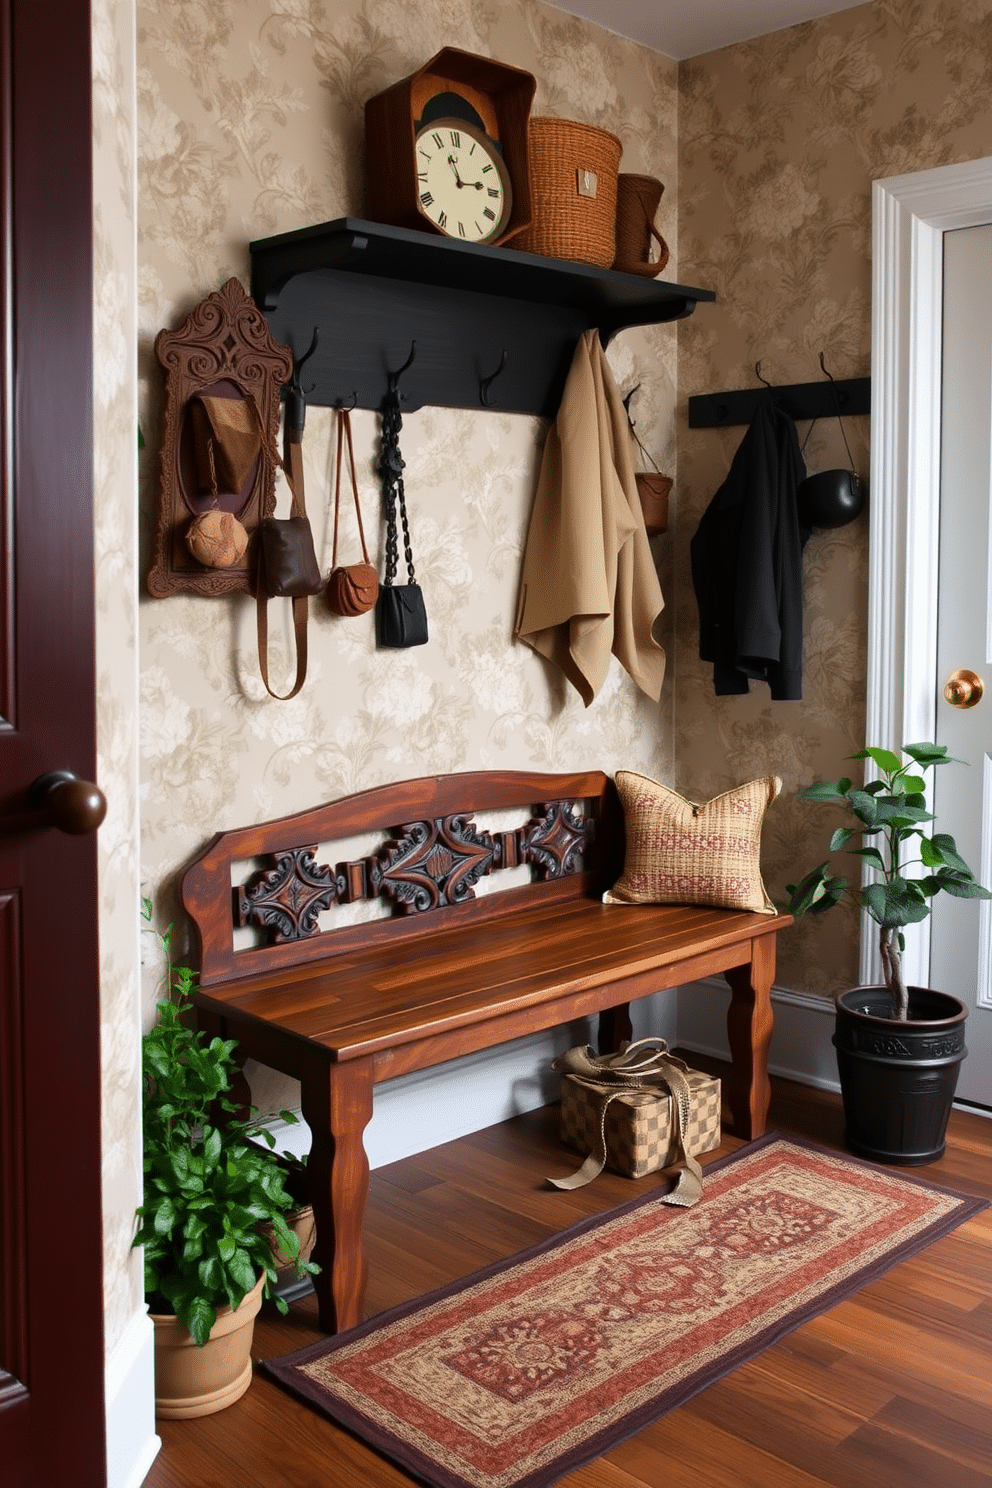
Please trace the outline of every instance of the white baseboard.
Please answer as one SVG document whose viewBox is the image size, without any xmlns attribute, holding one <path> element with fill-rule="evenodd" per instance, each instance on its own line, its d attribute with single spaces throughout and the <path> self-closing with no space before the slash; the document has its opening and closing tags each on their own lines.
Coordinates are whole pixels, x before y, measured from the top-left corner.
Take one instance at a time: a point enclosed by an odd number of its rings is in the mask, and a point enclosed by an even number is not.
<svg viewBox="0 0 992 1488">
<path fill-rule="evenodd" d="M 154 1402 L 154 1330 L 146 1311 L 143 1307 L 131 1320 L 105 1364 L 107 1473 L 107 1488 L 140 1488 L 161 1446 L 161 1441 L 155 1431 Z"/>
</svg>

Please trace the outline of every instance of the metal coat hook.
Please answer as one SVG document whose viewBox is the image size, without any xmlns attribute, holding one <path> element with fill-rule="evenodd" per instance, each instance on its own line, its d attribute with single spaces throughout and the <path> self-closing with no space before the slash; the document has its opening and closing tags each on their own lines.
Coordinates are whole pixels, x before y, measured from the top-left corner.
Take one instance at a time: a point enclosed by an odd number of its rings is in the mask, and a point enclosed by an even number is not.
<svg viewBox="0 0 992 1488">
<path fill-rule="evenodd" d="M 846 393 L 842 390 L 838 390 L 835 379 L 826 367 L 825 362 L 825 354 L 822 349 L 819 354 L 819 364 L 822 371 L 831 384 L 831 389 L 835 402 L 838 418 L 840 417 L 841 411 L 848 401 Z"/>
<path fill-rule="evenodd" d="M 633 386 L 622 399 L 623 405 L 629 421 L 633 428 L 633 424 L 630 413 L 630 405 L 634 396 L 639 389 L 640 385 L 639 383 Z"/>
<path fill-rule="evenodd" d="M 505 368 L 507 360 L 507 352 L 503 349 L 500 362 L 494 372 L 488 376 L 480 379 L 479 388 L 480 402 L 486 407 L 491 407 L 490 389 L 493 382 L 498 378 Z"/>
<path fill-rule="evenodd" d="M 759 381 L 767 388 L 772 389 L 772 384 L 761 374 L 761 363 L 760 360 L 755 363 L 755 374 Z"/>
<path fill-rule="evenodd" d="M 388 384 L 390 392 L 396 392 L 400 378 L 409 370 L 416 358 L 416 351 L 417 345 L 416 340 L 412 340 L 410 352 L 406 360 L 400 368 L 395 372 L 388 372 Z"/>
<path fill-rule="evenodd" d="M 306 395 L 314 390 L 316 384 L 312 383 L 304 391 L 300 378 L 301 369 L 315 352 L 319 341 L 319 329 L 315 326 L 309 350 L 299 359 L 293 353 L 293 370 L 286 392 L 286 427 L 291 444 L 301 444 L 305 425 L 306 409 Z"/>
<path fill-rule="evenodd" d="M 352 411 L 357 408 L 357 391 L 353 390 L 351 396 L 351 402 L 346 404 L 342 399 L 336 399 L 333 405 L 336 410 L 341 411 Z"/>
</svg>

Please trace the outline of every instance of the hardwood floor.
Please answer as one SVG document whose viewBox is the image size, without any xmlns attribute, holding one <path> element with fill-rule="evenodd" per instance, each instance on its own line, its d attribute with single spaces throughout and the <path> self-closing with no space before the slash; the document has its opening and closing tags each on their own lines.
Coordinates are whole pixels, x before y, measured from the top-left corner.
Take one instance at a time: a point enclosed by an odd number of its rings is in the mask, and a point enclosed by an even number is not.
<svg viewBox="0 0 992 1488">
<path fill-rule="evenodd" d="M 988 1210 L 769 1349 L 597 1461 L 561 1480 L 562 1488 L 664 1488 L 676 1483 L 702 1488 L 919 1488 L 967 1488 L 992 1482 L 992 1210 Z M 543 1175 L 567 1171 L 569 1159 L 557 1140 L 557 1110 L 551 1106 L 373 1172 L 366 1229 L 370 1274 L 366 1311 L 370 1315 L 527 1246 L 581 1217 L 620 1203 L 656 1180 L 631 1181 L 605 1173 L 588 1188 L 568 1193 L 543 1187 Z M 145 1482 L 148 1488 L 396 1488 L 412 1479 L 258 1375 L 247 1394 L 231 1408 L 198 1421 L 157 1423 L 164 1447 Z M 954 1112 L 944 1158 L 918 1172 L 933 1182 L 992 1198 L 992 1119 Z M 776 1079 L 770 1127 L 840 1148 L 843 1126 L 839 1098 Z M 294 1304 L 285 1320 L 267 1306 L 257 1322 L 253 1352 L 256 1359 L 287 1353 L 320 1337 L 313 1297 Z M 719 1071 L 720 1066 L 693 1054 L 692 1063 Z M 720 1154 L 741 1145 L 725 1137 Z"/>
</svg>

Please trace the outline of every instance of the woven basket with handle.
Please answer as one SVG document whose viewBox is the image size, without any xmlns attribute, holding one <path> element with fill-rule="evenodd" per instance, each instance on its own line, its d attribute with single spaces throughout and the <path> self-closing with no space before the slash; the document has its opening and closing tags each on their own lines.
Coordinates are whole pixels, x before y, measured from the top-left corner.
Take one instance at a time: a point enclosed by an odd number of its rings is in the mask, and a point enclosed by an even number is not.
<svg viewBox="0 0 992 1488">
<path fill-rule="evenodd" d="M 669 258 L 668 246 L 656 227 L 654 219 L 664 188 L 662 183 L 655 178 L 645 175 L 622 173 L 618 179 L 615 259 L 612 265 L 615 270 L 654 277 L 665 267 Z M 657 245 L 657 251 L 653 254 L 652 237 Z"/>
<path fill-rule="evenodd" d="M 532 223 L 515 241 L 513 246 L 529 252 L 608 267 L 613 263 L 616 249 L 617 184 L 622 142 L 608 131 L 576 121 L 547 117 L 530 119 L 528 132 L 532 199 Z"/>
</svg>

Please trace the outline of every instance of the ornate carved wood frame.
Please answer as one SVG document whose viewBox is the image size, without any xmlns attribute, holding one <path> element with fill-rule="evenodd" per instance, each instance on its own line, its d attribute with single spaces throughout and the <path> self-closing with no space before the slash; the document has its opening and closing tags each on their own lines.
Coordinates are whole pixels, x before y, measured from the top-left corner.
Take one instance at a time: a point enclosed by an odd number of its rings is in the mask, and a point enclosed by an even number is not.
<svg viewBox="0 0 992 1488">
<path fill-rule="evenodd" d="M 334 866 L 315 862 L 316 845 L 267 853 L 263 866 L 233 892 L 234 925 L 263 927 L 276 945 L 321 934 L 318 916 L 335 905 L 382 898 L 392 902 L 397 915 L 412 916 L 473 900 L 475 883 L 492 872 L 527 864 L 538 881 L 564 878 L 579 872 L 580 859 L 595 837 L 595 822 L 578 814 L 576 800 L 546 802 L 522 827 L 493 834 L 477 828 L 472 815 L 466 812 L 410 822 L 394 828 L 376 854 Z"/>
<path fill-rule="evenodd" d="M 154 556 L 147 580 L 149 592 L 156 598 L 183 591 L 213 596 L 254 590 L 255 531 L 261 518 L 272 514 L 275 504 L 275 452 L 278 433 L 281 386 L 291 377 L 292 352 L 274 341 L 263 316 L 237 279 L 232 279 L 197 305 L 176 331 L 160 331 L 154 349 L 165 376 L 165 400 L 160 457 L 160 478 Z M 197 490 L 190 399 L 204 394 L 216 397 L 250 397 L 255 401 L 266 437 L 263 448 L 238 492 L 202 495 Z M 216 505 L 235 514 L 249 533 L 248 552 L 237 566 L 213 570 L 197 562 L 186 547 L 185 534 L 194 517 Z"/>
</svg>

